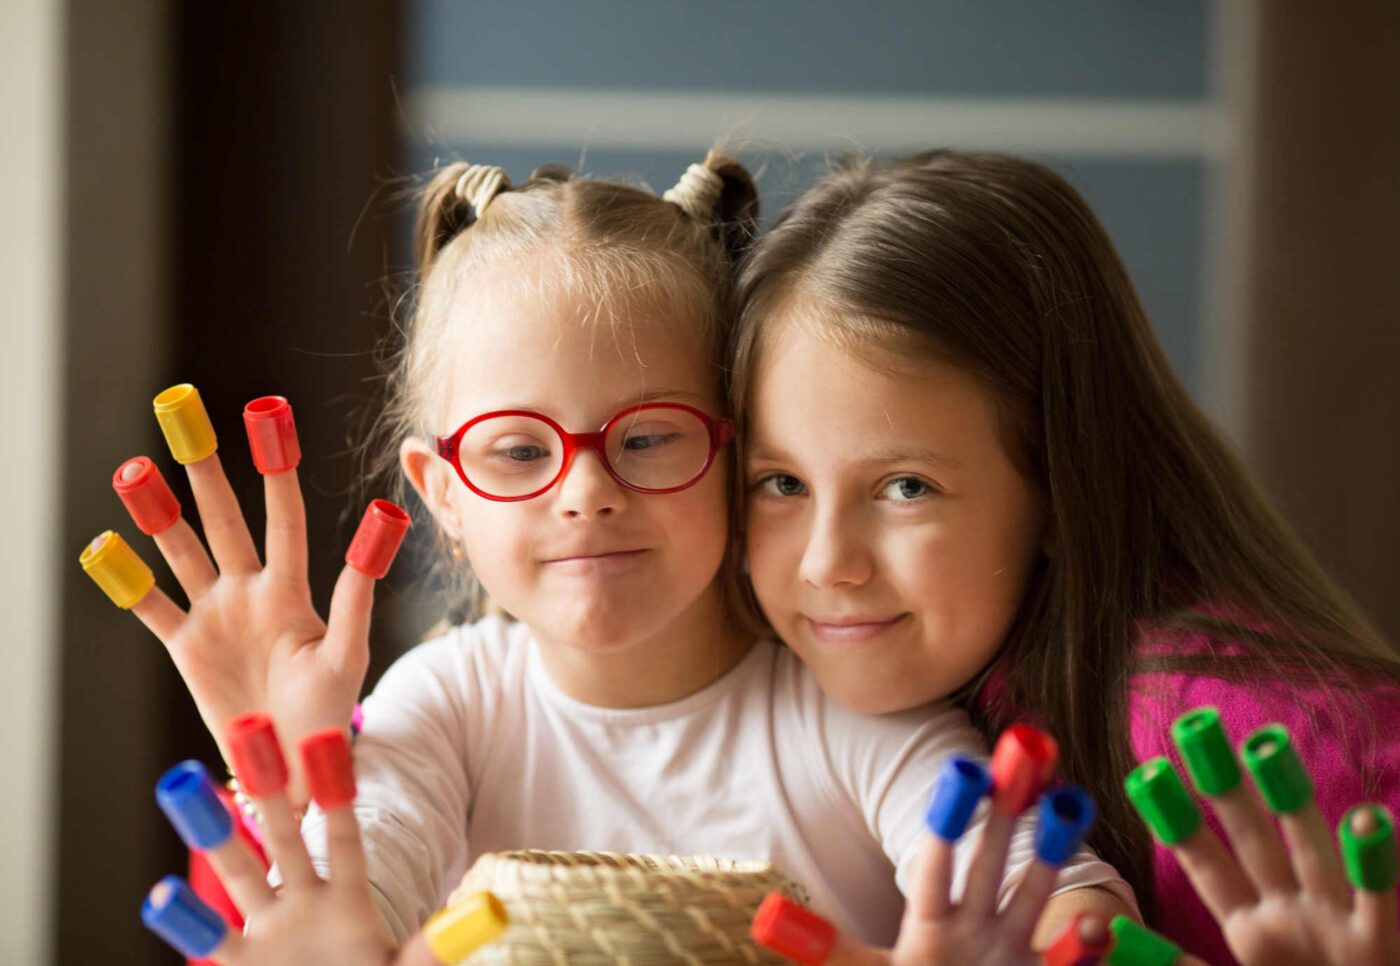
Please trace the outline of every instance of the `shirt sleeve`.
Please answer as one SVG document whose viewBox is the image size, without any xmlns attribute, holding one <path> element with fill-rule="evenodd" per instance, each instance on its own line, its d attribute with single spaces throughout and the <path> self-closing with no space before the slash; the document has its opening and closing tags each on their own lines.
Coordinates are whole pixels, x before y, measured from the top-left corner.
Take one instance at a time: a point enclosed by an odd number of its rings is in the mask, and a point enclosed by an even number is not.
<svg viewBox="0 0 1400 966">
<path fill-rule="evenodd" d="M 461 643 L 455 635 L 416 647 L 393 665 L 364 703 L 364 723 L 353 749 L 357 788 L 354 810 L 361 828 L 370 882 L 381 914 L 396 943 L 403 943 L 437 909 L 464 872 L 468 856 L 466 831 L 471 792 L 466 763 L 468 727 L 464 694 L 469 701 L 470 665 L 463 659 Z M 302 824 L 302 833 L 318 875 L 327 876 L 325 815 L 313 805 Z"/>
<path fill-rule="evenodd" d="M 933 784 L 946 761 L 955 754 L 986 761 L 986 745 L 962 709 L 943 701 L 921 708 L 884 716 L 862 716 L 831 706 L 826 711 L 835 718 L 825 730 L 832 772 L 858 807 L 895 869 L 898 887 L 907 897 L 917 850 L 926 832 L 924 815 Z M 1089 886 L 1104 887 L 1137 911 L 1133 890 L 1117 871 L 1084 846 L 1060 870 L 1054 895 Z M 1019 818 L 1010 846 L 998 902 L 1005 904 L 1034 859 L 1034 811 Z M 961 898 L 985 825 L 990 804 L 983 802 L 964 836 L 956 844 L 953 851 L 952 899 Z"/>
</svg>

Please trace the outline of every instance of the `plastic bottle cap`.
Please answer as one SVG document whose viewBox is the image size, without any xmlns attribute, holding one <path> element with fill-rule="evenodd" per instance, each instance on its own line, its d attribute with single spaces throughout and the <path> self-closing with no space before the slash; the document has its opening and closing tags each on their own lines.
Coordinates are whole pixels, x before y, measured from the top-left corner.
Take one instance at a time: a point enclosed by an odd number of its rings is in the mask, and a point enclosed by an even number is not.
<svg viewBox="0 0 1400 966">
<path fill-rule="evenodd" d="M 227 932 L 227 926 L 217 912 L 204 903 L 179 876 L 170 875 L 153 887 L 143 902 L 141 912 L 143 923 L 187 959 L 204 959 L 218 947 Z"/>
<path fill-rule="evenodd" d="M 1000 735 L 994 751 L 990 767 L 993 783 L 993 807 L 1004 814 L 1017 815 L 1031 805 L 1053 778 L 1058 759 L 1058 745 L 1051 736 L 1029 725 L 1014 725 Z"/>
<path fill-rule="evenodd" d="M 1193 835 L 1200 828 L 1202 819 L 1200 811 L 1186 790 L 1173 766 L 1165 757 L 1158 757 L 1145 762 L 1127 776 L 1124 783 L 1128 798 L 1159 840 L 1168 845 L 1175 845 Z"/>
<path fill-rule="evenodd" d="M 508 925 L 508 917 L 502 902 L 491 892 L 477 892 L 445 907 L 430 918 L 423 927 L 426 941 L 433 953 L 441 962 L 451 964 L 465 959 L 480 947 L 494 940 L 502 934 Z"/>
<path fill-rule="evenodd" d="M 752 921 L 750 933 L 756 943 L 789 959 L 807 966 L 817 966 L 828 959 L 836 943 L 838 932 L 833 924 L 780 892 L 773 892 L 766 895 Z"/>
<path fill-rule="evenodd" d="M 189 760 L 180 763 L 167 770 L 158 780 L 155 791 L 157 802 L 187 847 L 197 852 L 215 848 L 227 842 L 233 833 L 232 817 L 220 799 L 207 771 L 199 761 Z"/>
<path fill-rule="evenodd" d="M 1035 837 L 1035 853 L 1041 861 L 1052 866 L 1060 866 L 1078 850 L 1092 827 L 1096 817 L 1096 809 L 1093 799 L 1084 789 L 1071 785 L 1063 785 L 1042 797 Z"/>
<path fill-rule="evenodd" d="M 1088 913 L 1077 913 L 1055 940 L 1042 953 L 1041 966 L 1096 966 L 1109 949 L 1112 941 L 1112 934 L 1098 926 L 1100 934 L 1088 939 L 1084 937 L 1082 926 Z"/>
<path fill-rule="evenodd" d="M 1271 724 L 1259 729 L 1247 737 L 1241 748 L 1241 755 L 1268 807 L 1275 813 L 1291 813 L 1308 805 L 1313 799 L 1313 783 L 1298 758 L 1287 729 L 1282 724 Z"/>
<path fill-rule="evenodd" d="M 181 506 L 154 462 L 144 456 L 137 456 L 120 465 L 113 475 L 113 487 L 136 524 L 146 535 L 155 535 L 163 532 L 180 519 Z"/>
<path fill-rule="evenodd" d="M 305 778 L 310 795 L 325 811 L 353 802 L 356 794 L 356 786 L 350 746 L 342 729 L 332 727 L 305 736 L 298 745 Z"/>
<path fill-rule="evenodd" d="M 270 717 L 265 712 L 250 712 L 233 719 L 228 725 L 226 739 L 234 770 L 241 787 L 249 796 L 259 797 L 280 793 L 286 786 L 288 781 L 287 767 Z"/>
<path fill-rule="evenodd" d="M 98 536 L 81 553 L 79 561 L 85 573 L 106 593 L 110 600 L 120 608 L 129 609 L 142 600 L 154 586 L 155 580 L 152 571 L 118 533 L 108 530 Z"/>
<path fill-rule="evenodd" d="M 408 513 L 391 502 L 380 499 L 369 504 L 346 553 L 346 562 L 355 569 L 376 580 L 385 576 L 410 526 L 410 519 Z"/>
<path fill-rule="evenodd" d="M 1232 747 L 1223 729 L 1218 708 L 1205 707 L 1190 711 L 1178 718 L 1172 725 L 1172 736 L 1197 790 L 1208 796 L 1217 796 L 1233 790 L 1241 783 L 1241 772 Z"/>
<path fill-rule="evenodd" d="M 992 782 L 989 773 L 980 763 L 961 756 L 954 756 L 945 763 L 933 790 L 926 816 L 927 825 L 932 833 L 949 842 L 955 841 L 963 835 L 981 798 L 990 792 Z"/>
<path fill-rule="evenodd" d="M 1393 821 L 1386 809 L 1374 803 L 1364 803 L 1354 807 L 1343 816 L 1338 831 L 1347 876 L 1355 888 L 1369 892 L 1385 892 L 1395 888 L 1400 875 L 1397 865 L 1397 852 Z M 1360 823 L 1370 828 L 1359 832 L 1352 821 L 1359 815 L 1371 817 L 1372 821 Z"/>
<path fill-rule="evenodd" d="M 287 472 L 299 466 L 301 452 L 291 405 L 285 397 L 272 395 L 260 397 L 249 402 L 244 408 L 243 417 L 255 466 L 262 475 L 273 475 Z"/>
<path fill-rule="evenodd" d="M 217 449 L 217 441 L 212 425 L 198 391 L 193 385 L 186 383 L 170 387 L 156 396 L 153 402 L 155 414 L 173 457 L 182 464 L 197 462 L 215 453 Z"/>
<path fill-rule="evenodd" d="M 1181 957 L 1181 948 L 1123 915 L 1118 915 L 1110 923 L 1110 931 L 1114 938 L 1113 947 L 1104 961 L 1112 966 L 1173 966 Z"/>
</svg>

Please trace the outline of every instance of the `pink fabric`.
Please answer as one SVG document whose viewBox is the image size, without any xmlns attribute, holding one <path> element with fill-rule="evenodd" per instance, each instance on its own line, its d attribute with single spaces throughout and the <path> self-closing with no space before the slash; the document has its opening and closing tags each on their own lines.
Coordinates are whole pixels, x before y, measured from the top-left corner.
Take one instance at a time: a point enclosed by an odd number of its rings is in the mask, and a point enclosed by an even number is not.
<svg viewBox="0 0 1400 966">
<path fill-rule="evenodd" d="M 1364 800 L 1380 801 L 1400 815 L 1400 688 L 1379 688 L 1362 694 L 1363 712 L 1359 715 L 1343 702 L 1334 709 L 1325 688 L 1300 689 L 1279 678 L 1236 683 L 1186 674 L 1146 674 L 1134 678 L 1131 711 L 1132 744 L 1139 761 L 1162 755 L 1171 758 L 1189 785 L 1189 779 L 1170 738 L 1170 725 L 1177 716 L 1199 706 L 1219 707 L 1224 727 L 1235 744 L 1261 725 L 1278 722 L 1287 726 L 1302 761 L 1312 775 L 1322 815 L 1333 830 L 1347 808 Z M 1143 910 L 1159 930 L 1187 950 L 1216 966 L 1235 963 L 1218 928 L 1168 849 L 1158 845 L 1154 853 L 1155 910 Z M 1205 641 L 1177 641 L 1187 651 L 1206 648 Z M 1221 830 L 1207 806 L 1207 821 L 1218 834 Z M 1370 774 L 1371 783 L 1363 783 L 1363 769 Z"/>
</svg>

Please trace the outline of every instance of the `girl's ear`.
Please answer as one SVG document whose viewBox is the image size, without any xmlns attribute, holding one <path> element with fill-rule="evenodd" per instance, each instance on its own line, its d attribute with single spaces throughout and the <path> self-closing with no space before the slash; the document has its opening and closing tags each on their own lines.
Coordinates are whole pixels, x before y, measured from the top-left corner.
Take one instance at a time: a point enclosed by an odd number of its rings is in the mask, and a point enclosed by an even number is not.
<svg viewBox="0 0 1400 966">
<path fill-rule="evenodd" d="M 400 449 L 400 461 L 405 476 L 438 523 L 447 533 L 452 540 L 460 540 L 462 531 L 461 522 L 450 498 L 451 487 L 458 483 L 454 472 L 447 462 L 441 459 L 424 440 L 414 437 L 404 439 Z"/>
</svg>

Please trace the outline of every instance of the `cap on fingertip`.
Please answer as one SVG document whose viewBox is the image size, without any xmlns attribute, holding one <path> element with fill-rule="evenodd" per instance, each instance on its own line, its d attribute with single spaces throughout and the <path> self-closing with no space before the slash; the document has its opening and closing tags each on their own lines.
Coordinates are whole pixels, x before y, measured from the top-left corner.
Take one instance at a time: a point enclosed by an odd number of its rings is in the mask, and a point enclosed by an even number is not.
<svg viewBox="0 0 1400 966">
<path fill-rule="evenodd" d="M 993 807 L 1003 814 L 1018 815 L 1032 804 L 1052 779 L 1058 762 L 1058 745 L 1050 735 L 1034 727 L 1022 724 L 1010 727 L 999 736 L 993 755 L 990 768 L 993 784 Z"/>
<path fill-rule="evenodd" d="M 1042 798 L 1034 840 L 1036 856 L 1044 863 L 1057 867 L 1064 864 L 1080 847 L 1092 827 L 1096 817 L 1096 807 L 1092 798 L 1084 789 L 1071 785 L 1063 785 L 1054 789 Z"/>
<path fill-rule="evenodd" d="M 1230 792 L 1240 784 L 1241 772 L 1233 749 L 1224 731 L 1219 710 L 1213 707 L 1201 707 L 1188 712 L 1176 719 L 1171 728 L 1172 736 L 1194 785 L 1201 794 L 1214 797 Z"/>
<path fill-rule="evenodd" d="M 1352 808 L 1343 817 L 1339 825 L 1338 834 L 1348 879 L 1356 889 L 1368 892 L 1385 892 L 1395 888 L 1400 877 L 1400 871 L 1397 867 L 1397 852 L 1393 821 L 1387 810 L 1376 803 L 1363 803 Z M 1359 823 L 1370 826 L 1369 830 L 1359 831 L 1355 828 L 1357 816 L 1369 815 L 1372 821 Z"/>
<path fill-rule="evenodd" d="M 251 796 L 260 797 L 276 794 L 284 790 L 288 782 L 288 771 L 272 720 L 266 712 L 256 711 L 238 716 L 229 723 L 226 733 L 226 742 L 232 761 L 233 769 L 243 791 Z"/>
<path fill-rule="evenodd" d="M 159 424 L 173 457 L 182 465 L 201 461 L 217 451 L 217 441 L 210 419 L 197 389 L 190 383 L 174 385 L 155 396 L 153 407 Z"/>
<path fill-rule="evenodd" d="M 143 902 L 141 912 L 142 922 L 187 959 L 204 959 L 222 943 L 228 927 L 218 913 L 203 902 L 180 876 L 170 875 L 163 879 L 152 888 Z"/>
<path fill-rule="evenodd" d="M 1086 938 L 1082 928 L 1086 919 L 1090 918 L 1090 913 L 1077 913 L 1054 941 L 1042 952 L 1041 966 L 1096 966 L 1108 951 L 1112 941 L 1112 935 L 1100 925 L 1093 938 Z"/>
<path fill-rule="evenodd" d="M 1170 761 L 1164 757 L 1157 757 L 1145 762 L 1127 776 L 1124 785 L 1128 798 L 1158 840 L 1167 845 L 1175 845 L 1195 834 L 1202 824 L 1201 812 L 1188 792 Z"/>
<path fill-rule="evenodd" d="M 1118 915 L 1111 920 L 1109 928 L 1113 938 L 1113 947 L 1103 961 L 1114 966 L 1172 966 L 1181 958 L 1182 949 L 1170 941 L 1134 921 L 1125 915 Z"/>
<path fill-rule="evenodd" d="M 155 584 L 154 573 L 116 531 L 109 530 L 102 533 L 85 547 L 79 559 L 82 569 L 98 585 L 114 604 L 123 609 L 129 609 L 145 598 Z"/>
<path fill-rule="evenodd" d="M 158 780 L 155 791 L 157 802 L 187 847 L 195 851 L 205 851 L 226 843 L 233 833 L 232 817 L 220 798 L 204 766 L 196 760 L 187 760 L 168 769 Z"/>
<path fill-rule="evenodd" d="M 244 408 L 243 417 L 253 460 L 258 472 L 265 476 L 288 472 L 299 465 L 301 452 L 291 405 L 284 396 L 270 395 L 253 399 Z"/>
<path fill-rule="evenodd" d="M 838 935 L 835 925 L 780 892 L 770 892 L 762 901 L 751 923 L 750 935 L 756 943 L 798 963 L 817 966 L 828 959 L 836 943 Z"/>
<path fill-rule="evenodd" d="M 926 816 L 926 823 L 932 833 L 947 842 L 956 841 L 963 835 L 980 800 L 991 791 L 992 783 L 990 775 L 981 763 L 962 756 L 952 756 L 944 765 L 932 793 Z"/>
<path fill-rule="evenodd" d="M 350 746 L 343 729 L 332 727 L 305 736 L 299 743 L 299 752 L 309 793 L 322 809 L 327 810 L 353 802 L 356 795 L 356 786 Z"/>
<path fill-rule="evenodd" d="M 154 536 L 170 528 L 181 516 L 180 504 L 154 462 L 145 456 L 137 456 L 122 463 L 114 473 L 112 485 L 133 520 L 143 533 Z"/>
<path fill-rule="evenodd" d="M 425 940 L 436 958 L 444 964 L 455 964 L 466 958 L 476 950 L 499 937 L 507 928 L 509 921 L 504 905 L 493 893 L 484 891 L 472 894 L 441 909 L 426 922 L 423 928 Z"/>
<path fill-rule="evenodd" d="M 1299 759 L 1287 729 L 1282 724 L 1270 724 L 1257 730 L 1247 737 L 1241 748 L 1241 755 L 1269 809 L 1277 815 L 1299 811 L 1313 800 L 1314 789 L 1311 779 Z"/>
<path fill-rule="evenodd" d="M 346 564 L 377 581 L 386 575 L 410 526 L 410 519 L 407 512 L 387 500 L 377 499 L 369 504 L 346 553 Z"/>
</svg>

